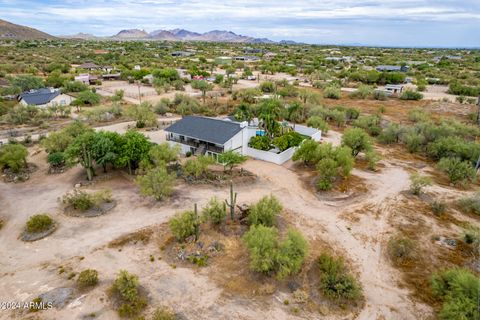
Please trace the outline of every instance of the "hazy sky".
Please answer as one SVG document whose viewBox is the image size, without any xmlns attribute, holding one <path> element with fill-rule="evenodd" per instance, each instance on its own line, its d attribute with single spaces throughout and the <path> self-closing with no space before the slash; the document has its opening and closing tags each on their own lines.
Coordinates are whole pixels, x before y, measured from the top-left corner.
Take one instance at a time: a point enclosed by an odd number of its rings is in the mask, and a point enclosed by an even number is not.
<svg viewBox="0 0 480 320">
<path fill-rule="evenodd" d="M 0 18 L 16 23 L 33 27 L 54 35 L 62 35 L 83 32 L 102 36 L 115 34 L 122 29 L 138 28 L 148 30 L 182 28 L 193 31 L 204 32 L 212 30 L 228 30 L 241 34 L 258 37 L 265 37 L 275 40 L 289 39 L 309 43 L 332 44 L 356 44 L 398 46 L 471 46 L 480 47 L 480 0 L 324 0 L 320 1 L 298 0 L 230 0 L 226 1 L 216 0 L 88 0 L 39 1 L 21 0 L 0 0 Z"/>
</svg>

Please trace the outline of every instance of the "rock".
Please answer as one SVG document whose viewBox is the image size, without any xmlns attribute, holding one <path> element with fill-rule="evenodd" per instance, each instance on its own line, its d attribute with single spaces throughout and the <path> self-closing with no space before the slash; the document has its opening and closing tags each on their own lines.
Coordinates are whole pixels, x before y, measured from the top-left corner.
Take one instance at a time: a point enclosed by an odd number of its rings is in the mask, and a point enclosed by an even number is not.
<svg viewBox="0 0 480 320">
<path fill-rule="evenodd" d="M 52 303 L 53 307 L 60 308 L 64 307 L 71 298 L 73 294 L 73 289 L 71 288 L 56 288 L 40 295 L 39 298 L 41 298 L 42 302 L 47 303 Z"/>
<path fill-rule="evenodd" d="M 81 183 L 78 183 L 73 186 L 76 188 L 80 188 L 82 186 Z"/>
</svg>

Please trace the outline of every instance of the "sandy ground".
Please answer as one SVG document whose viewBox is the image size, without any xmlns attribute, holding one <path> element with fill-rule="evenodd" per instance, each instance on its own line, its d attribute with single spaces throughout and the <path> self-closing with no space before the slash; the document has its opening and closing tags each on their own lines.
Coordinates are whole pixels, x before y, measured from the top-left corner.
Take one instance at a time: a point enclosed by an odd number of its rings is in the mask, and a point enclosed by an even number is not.
<svg viewBox="0 0 480 320">
<path fill-rule="evenodd" d="M 92 189 L 111 188 L 118 205 L 113 211 L 102 217 L 86 219 L 68 217 L 62 214 L 57 198 L 70 191 L 83 174 L 81 168 L 74 168 L 61 175 L 46 175 L 45 153 L 41 153 L 30 159 L 41 167 L 28 182 L 16 185 L 0 183 L 0 215 L 8 220 L 0 235 L 0 243 L 4 256 L 0 263 L 0 273 L 3 279 L 0 285 L 0 301 L 25 301 L 53 288 L 72 285 L 56 271 L 60 265 L 78 272 L 85 268 L 97 268 L 102 280 L 99 289 L 79 297 L 63 309 L 40 312 L 48 318 L 61 319 L 73 319 L 92 312 L 96 313 L 98 319 L 115 319 L 116 315 L 109 307 L 99 302 L 117 270 L 126 269 L 139 275 L 140 281 L 148 289 L 153 305 L 163 304 L 170 305 L 191 319 L 229 318 L 234 319 L 285 319 L 294 318 L 275 299 L 267 306 L 250 301 L 244 306 L 236 298 L 223 296 L 220 288 L 206 276 L 191 269 L 173 268 L 161 261 L 153 263 L 140 261 L 151 250 L 155 250 L 151 245 L 128 248 L 121 252 L 104 247 L 109 241 L 143 227 L 164 222 L 177 211 L 191 207 L 194 202 L 202 205 L 212 196 L 227 197 L 228 189 L 205 186 L 197 187 L 181 184 L 176 187 L 178 194 L 166 203 L 157 203 L 139 196 L 137 188 L 126 178 L 119 176 L 96 184 Z M 391 230 L 387 222 L 390 214 L 390 205 L 399 193 L 409 187 L 408 173 L 402 168 L 387 163 L 381 174 L 355 170 L 353 174 L 364 178 L 369 187 L 369 193 L 349 202 L 320 201 L 311 191 L 306 189 L 304 183 L 292 169 L 292 163 L 281 166 L 259 161 L 250 160 L 243 166 L 260 177 L 258 182 L 252 186 L 238 186 L 239 202 L 249 203 L 271 193 L 282 199 L 285 207 L 311 222 L 300 227 L 309 238 L 328 239 L 335 249 L 346 254 L 353 263 L 364 289 L 366 306 L 355 319 L 424 319 L 432 312 L 428 307 L 416 304 L 409 300 L 407 291 L 396 286 L 396 273 L 384 260 L 382 245 Z M 61 225 L 54 234 L 40 241 L 26 244 L 17 239 L 28 217 L 38 212 L 49 212 Z M 357 214 L 356 210 L 365 206 L 375 208 L 370 214 L 361 214 L 355 222 L 344 217 Z M 331 131 L 329 135 L 334 144 L 338 140 L 338 133 Z M 0 319 L 6 319 L 12 314 L 1 310 Z M 121 127 L 110 126 L 112 130 L 121 131 Z M 334 316 L 321 319 L 338 319 Z"/>
</svg>

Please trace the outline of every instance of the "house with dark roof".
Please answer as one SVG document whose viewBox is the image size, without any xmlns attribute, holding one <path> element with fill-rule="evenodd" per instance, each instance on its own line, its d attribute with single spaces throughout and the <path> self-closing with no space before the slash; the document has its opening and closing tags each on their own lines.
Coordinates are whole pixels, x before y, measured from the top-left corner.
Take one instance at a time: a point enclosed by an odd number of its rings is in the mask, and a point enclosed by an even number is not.
<svg viewBox="0 0 480 320">
<path fill-rule="evenodd" d="M 84 69 L 92 71 L 95 70 L 100 69 L 102 68 L 94 63 L 90 62 L 86 62 L 86 63 L 81 64 L 78 68 Z"/>
<path fill-rule="evenodd" d="M 408 66 L 404 66 L 386 65 L 380 65 L 376 67 L 376 70 L 381 72 L 385 71 L 386 72 L 407 72 L 409 71 L 409 67 Z"/>
<path fill-rule="evenodd" d="M 189 153 L 196 154 L 208 154 L 213 155 L 222 153 L 226 151 L 235 150 L 242 153 L 242 148 L 245 143 L 246 133 L 247 122 L 234 122 L 230 120 L 219 119 L 195 116 L 186 116 L 165 129 L 167 133 L 166 139 L 172 144 L 177 144 L 181 146 L 181 150 L 183 154 Z"/>
<path fill-rule="evenodd" d="M 47 88 L 43 88 L 36 90 L 31 90 L 27 92 L 20 94 L 18 98 L 20 104 L 25 105 L 34 105 L 38 107 L 43 108 L 56 105 L 70 105 L 74 98 L 66 94 L 62 94 L 59 89 Z"/>
<path fill-rule="evenodd" d="M 268 151 L 255 149 L 249 147 L 249 142 L 251 138 L 255 136 L 264 135 L 265 131 L 258 126 L 258 119 L 254 119 L 250 125 L 247 121 L 242 122 L 238 122 L 230 118 L 221 119 L 196 116 L 186 116 L 165 129 L 166 135 L 166 139 L 170 145 L 176 145 L 180 146 L 182 154 L 187 154 L 202 155 L 207 154 L 215 157 L 219 154 L 229 151 L 234 151 L 253 158 L 270 162 L 281 164 L 289 160 L 295 152 L 296 148 L 290 148 L 282 152 L 274 148 Z M 318 141 L 321 139 L 321 131 L 312 128 L 296 125 L 293 130 L 308 138 Z"/>
</svg>

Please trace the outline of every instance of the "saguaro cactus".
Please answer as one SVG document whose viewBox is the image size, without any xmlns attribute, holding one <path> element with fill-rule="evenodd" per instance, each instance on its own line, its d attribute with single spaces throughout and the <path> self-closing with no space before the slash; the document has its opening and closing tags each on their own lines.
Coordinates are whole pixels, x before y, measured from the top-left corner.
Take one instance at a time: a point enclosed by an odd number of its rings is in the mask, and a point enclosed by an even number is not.
<svg viewBox="0 0 480 320">
<path fill-rule="evenodd" d="M 200 229 L 200 222 L 198 214 L 197 203 L 195 203 L 194 206 L 194 211 L 195 221 L 194 225 L 195 229 L 195 242 L 198 241 L 199 237 Z"/>
<path fill-rule="evenodd" d="M 235 208 L 237 196 L 237 193 L 234 193 L 233 190 L 233 183 L 231 180 L 230 185 L 230 202 L 227 201 L 229 200 L 225 200 L 226 205 L 230 208 L 230 214 L 232 222 L 234 220 Z"/>
</svg>

